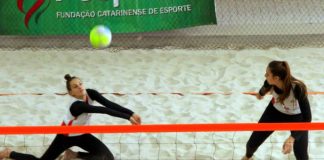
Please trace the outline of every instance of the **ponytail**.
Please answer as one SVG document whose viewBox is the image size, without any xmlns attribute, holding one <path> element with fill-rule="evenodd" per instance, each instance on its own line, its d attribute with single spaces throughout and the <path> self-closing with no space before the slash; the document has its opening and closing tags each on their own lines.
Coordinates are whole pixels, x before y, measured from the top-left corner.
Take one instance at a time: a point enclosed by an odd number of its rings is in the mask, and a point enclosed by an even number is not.
<svg viewBox="0 0 324 160">
<path fill-rule="evenodd" d="M 286 61 L 273 61 L 269 63 L 268 67 L 273 75 L 274 76 L 278 76 L 283 82 L 283 94 L 280 94 L 279 97 L 279 101 L 282 103 L 290 94 L 290 92 L 293 86 L 293 84 L 298 85 L 305 94 L 307 89 L 305 84 L 301 81 L 292 76 L 291 71 L 289 65 Z"/>
</svg>

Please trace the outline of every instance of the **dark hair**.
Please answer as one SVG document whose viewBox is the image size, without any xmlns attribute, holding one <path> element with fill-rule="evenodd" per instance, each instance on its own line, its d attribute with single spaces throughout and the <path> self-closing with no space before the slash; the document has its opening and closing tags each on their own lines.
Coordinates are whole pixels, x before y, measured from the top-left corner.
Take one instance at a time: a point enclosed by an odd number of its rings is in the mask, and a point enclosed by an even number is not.
<svg viewBox="0 0 324 160">
<path fill-rule="evenodd" d="M 70 82 L 74 79 L 79 79 L 79 78 L 75 76 L 71 76 L 70 74 L 66 74 L 64 77 L 64 78 L 66 81 L 66 87 L 68 91 L 72 91 L 71 90 Z"/>
<path fill-rule="evenodd" d="M 279 101 L 282 103 L 289 95 L 293 84 L 297 85 L 301 88 L 302 92 L 306 92 L 307 89 L 305 84 L 301 81 L 292 76 L 291 73 L 290 68 L 287 62 L 285 61 L 271 61 L 268 65 L 268 67 L 273 75 L 274 76 L 278 76 L 283 82 L 283 94 L 279 95 Z"/>
</svg>

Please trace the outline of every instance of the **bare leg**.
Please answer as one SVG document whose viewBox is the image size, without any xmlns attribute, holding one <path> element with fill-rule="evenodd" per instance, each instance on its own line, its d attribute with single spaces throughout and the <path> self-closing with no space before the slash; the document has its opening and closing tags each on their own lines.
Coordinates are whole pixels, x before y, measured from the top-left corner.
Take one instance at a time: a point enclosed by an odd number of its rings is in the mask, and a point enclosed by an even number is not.
<svg viewBox="0 0 324 160">
<path fill-rule="evenodd" d="M 9 158 L 10 154 L 12 151 L 11 149 L 7 148 L 6 148 L 0 152 L 0 160 L 4 159 L 5 158 Z"/>
<path fill-rule="evenodd" d="M 253 160 L 253 158 L 249 158 L 245 156 L 240 160 Z"/>
<path fill-rule="evenodd" d="M 66 149 L 68 150 L 65 150 L 64 154 L 62 158 L 62 159 L 59 160 L 71 160 L 77 158 L 77 152 L 72 151 L 71 149 Z"/>
</svg>

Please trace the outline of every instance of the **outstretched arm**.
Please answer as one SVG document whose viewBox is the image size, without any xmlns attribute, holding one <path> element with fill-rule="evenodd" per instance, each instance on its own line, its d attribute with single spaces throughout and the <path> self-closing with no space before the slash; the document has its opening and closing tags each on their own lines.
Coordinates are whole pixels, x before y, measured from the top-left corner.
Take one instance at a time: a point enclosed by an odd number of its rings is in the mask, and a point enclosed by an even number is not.
<svg viewBox="0 0 324 160">
<path fill-rule="evenodd" d="M 92 89 L 87 89 L 87 92 L 91 99 L 95 100 L 96 101 L 106 107 L 116 111 L 121 112 L 125 114 L 127 114 L 131 116 L 135 113 L 134 112 L 124 107 L 120 106 L 120 105 L 110 101 L 103 96 L 97 91 Z"/>
<path fill-rule="evenodd" d="M 84 102 L 80 101 L 76 101 L 71 105 L 70 110 L 71 114 L 76 117 L 83 113 L 99 113 L 106 114 L 117 117 L 123 118 L 129 120 L 130 120 L 131 115 L 116 111 L 109 108 L 98 106 L 96 106 L 90 105 Z"/>
<path fill-rule="evenodd" d="M 271 89 L 272 86 L 268 84 L 269 83 L 265 80 L 264 84 L 263 85 L 260 89 L 258 93 L 256 95 L 257 99 L 261 100 L 262 98 L 263 100 L 263 96 L 267 94 Z"/>
<path fill-rule="evenodd" d="M 258 92 L 260 96 L 264 96 L 266 94 L 270 91 L 272 86 L 265 80 L 263 85 L 260 89 L 259 92 Z"/>
</svg>

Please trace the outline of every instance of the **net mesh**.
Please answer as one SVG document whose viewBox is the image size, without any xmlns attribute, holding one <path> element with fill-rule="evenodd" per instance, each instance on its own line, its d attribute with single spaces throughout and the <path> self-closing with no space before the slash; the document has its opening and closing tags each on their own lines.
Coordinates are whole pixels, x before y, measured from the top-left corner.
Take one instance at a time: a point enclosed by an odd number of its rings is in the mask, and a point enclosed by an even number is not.
<svg viewBox="0 0 324 160">
<path fill-rule="evenodd" d="M 96 134 L 96 136 L 105 143 L 114 155 L 117 160 L 202 160 L 232 160 L 241 159 L 244 154 L 246 142 L 252 132 L 191 132 L 189 133 L 140 133 L 136 134 L 132 133 L 126 134 Z M 33 154 L 37 156 L 41 156 L 54 138 L 54 135 L 2 135 L 1 137 L 2 147 L 9 147 L 17 151 Z M 289 134 L 288 132 L 274 132 L 274 134 L 267 139 L 266 142 L 262 144 L 254 156 L 257 159 L 271 160 L 276 159 L 288 160 L 295 159 L 293 154 L 284 155 L 281 152 L 283 141 Z M 317 140 L 322 138 L 321 131 L 312 131 L 310 134 L 309 150 L 310 158 L 314 160 L 324 159 L 323 155 L 319 155 L 321 148 L 324 147 L 323 141 Z M 77 151 L 83 151 L 79 148 L 74 147 L 72 150 Z"/>
<path fill-rule="evenodd" d="M 107 145 L 117 160 L 238 160 L 244 155 L 246 143 L 252 131 L 238 131 L 190 132 L 166 132 L 144 133 L 113 133 L 93 134 Z M 167 112 L 180 107 L 170 107 L 171 110 L 165 109 L 159 109 L 162 102 L 166 99 L 166 101 L 181 106 L 187 106 L 188 110 L 194 110 L 196 105 L 201 106 L 205 105 L 205 109 L 200 111 L 196 110 L 191 116 L 185 116 L 186 112 L 180 112 L 176 115 L 181 117 L 175 122 L 180 123 L 192 122 L 219 123 L 214 118 L 219 116 L 217 110 L 227 108 L 226 111 L 222 111 L 222 116 L 226 116 L 229 122 L 233 113 L 226 104 L 223 106 L 219 103 L 208 106 L 208 101 L 222 99 L 222 103 L 226 102 L 227 97 L 231 98 L 240 96 L 237 94 L 193 94 L 170 94 L 166 97 L 165 94 L 124 94 L 120 100 L 130 99 L 142 101 L 145 100 L 144 106 L 151 106 L 152 111 L 146 111 L 145 113 L 161 112 L 164 117 L 159 117 L 159 114 L 154 114 L 158 122 L 165 123 L 173 119 L 172 114 L 168 116 Z M 13 120 L 8 122 L 2 122 L 4 127 L 12 123 L 22 123 L 28 119 L 33 119 L 36 125 L 40 125 L 39 122 L 46 121 L 45 124 L 50 124 L 57 125 L 57 118 L 47 115 L 47 112 L 55 110 L 53 106 L 44 108 L 44 106 L 49 106 L 49 100 L 52 105 L 63 106 L 59 104 L 69 96 L 56 95 L 52 96 L 46 95 L 21 95 L 1 96 L 2 99 L 7 99 L 8 105 L 5 101 L 1 104 L 10 110 L 14 108 L 18 109 L 22 118 L 17 117 Z M 16 151 L 33 154 L 37 156 L 41 156 L 54 139 L 55 134 L 41 134 L 23 135 L 24 134 L 16 135 L 0 134 L 0 148 L 9 147 Z M 274 160 L 290 160 L 295 158 L 293 153 L 285 155 L 280 152 L 285 139 L 290 135 L 290 131 L 275 131 L 260 147 L 255 154 L 255 159 Z M 309 151 L 310 159 L 315 160 L 324 159 L 320 151 L 324 146 L 322 131 L 315 131 L 311 130 L 309 137 Z M 106 116 L 96 115 L 91 121 L 98 124 L 107 124 L 107 122 L 121 125 L 124 121 Z M 207 111 L 212 107 L 216 117 L 208 117 L 196 120 L 195 113 L 199 117 Z M 22 107 L 18 107 L 24 103 L 22 97 L 34 102 L 30 106 Z M 323 94 L 310 94 L 311 103 L 314 103 L 314 98 L 319 99 Z M 245 117 L 254 117 L 250 115 L 241 115 L 242 119 L 231 119 L 234 121 L 242 122 Z M 117 97 L 121 97 L 120 94 L 111 94 L 115 96 L 109 98 L 118 101 Z M 256 108 L 250 106 L 248 101 L 241 104 L 249 108 Z M 255 101 L 253 96 L 242 94 L 241 96 L 251 97 L 251 101 Z M 83 151 L 77 147 L 73 147 L 72 150 L 77 151 Z M 320 110 L 320 107 L 314 107 L 314 113 Z M 58 108 L 56 112 L 62 112 L 63 108 Z M 27 125 L 33 125 L 33 121 L 29 121 Z M 149 115 L 144 114 L 143 121 Z M 35 113 L 35 109 L 39 110 L 40 113 Z M 33 113 L 27 113 L 33 108 Z M 157 102 L 157 106 L 151 105 Z M 8 119 L 5 115 L 2 119 Z M 188 106 L 189 102 L 193 102 Z"/>
</svg>

